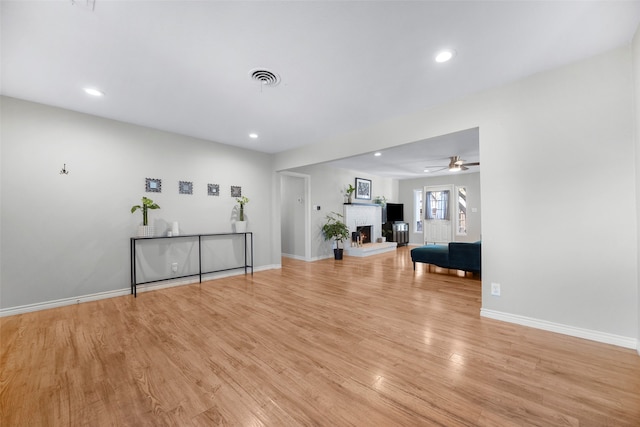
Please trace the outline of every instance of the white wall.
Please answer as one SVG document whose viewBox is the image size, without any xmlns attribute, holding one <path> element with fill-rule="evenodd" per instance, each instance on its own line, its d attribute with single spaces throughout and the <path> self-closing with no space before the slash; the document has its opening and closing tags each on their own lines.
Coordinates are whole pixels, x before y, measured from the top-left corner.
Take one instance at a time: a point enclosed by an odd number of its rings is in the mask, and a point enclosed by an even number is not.
<svg viewBox="0 0 640 427">
<path fill-rule="evenodd" d="M 496 93 L 506 107 L 495 121 L 481 128 L 482 188 L 484 206 L 483 217 L 483 243 L 489 243 L 483 254 L 483 308 L 630 338 L 637 336 L 637 303 L 633 308 L 629 301 L 637 301 L 636 240 L 636 220 L 628 214 L 635 211 L 635 193 L 632 133 L 630 50 L 626 47 L 596 58 L 533 77 Z M 502 298 L 491 297 L 487 284 L 493 282 L 502 283 Z"/>
<path fill-rule="evenodd" d="M 352 134 L 338 137 L 313 146 L 278 154 L 273 162 L 277 170 L 398 145 L 477 126 L 480 130 L 480 155 L 482 166 L 483 315 L 502 315 L 511 321 L 533 322 L 537 325 L 624 345 L 635 345 L 638 337 L 638 296 L 636 198 L 632 103 L 631 54 L 629 45 L 593 58 L 544 73 L 443 106 L 388 121 Z M 502 284 L 502 297 L 490 297 L 491 282 Z"/>
<path fill-rule="evenodd" d="M 632 69 L 634 81 L 634 105 L 633 116 L 635 119 L 635 137 L 636 159 L 636 195 L 637 203 L 636 208 L 637 224 L 640 224 L 640 26 L 639 26 L 634 37 L 632 46 L 633 62 L 633 67 Z M 640 282 L 638 282 L 638 311 L 637 315 L 638 323 L 638 343 L 637 350 L 640 355 Z M 640 232 L 638 235 L 638 245 L 640 248 Z M 640 250 L 638 256 L 638 266 L 640 266 Z"/>
<path fill-rule="evenodd" d="M 315 165 L 292 169 L 293 172 L 309 175 L 311 187 L 310 194 L 310 205 L 319 205 L 321 210 L 311 210 L 311 259 L 319 259 L 333 257 L 331 243 L 324 240 L 320 229 L 326 220 L 326 215 L 332 212 L 343 214 L 343 206 L 344 202 L 343 191 L 350 184 L 355 185 L 355 177 L 368 179 L 372 180 L 372 198 L 383 196 L 389 201 L 397 201 L 398 185 L 397 180 L 369 175 L 360 172 L 338 169 L 322 164 Z"/>
<path fill-rule="evenodd" d="M 230 185 L 239 185 L 251 202 L 245 207 L 250 231 L 255 231 L 255 266 L 266 268 L 279 263 L 280 253 L 273 254 L 271 241 L 272 183 L 271 156 L 260 153 L 23 101 L 1 97 L 2 204 L 1 209 L 2 242 L 1 281 L 1 309 L 129 288 L 129 237 L 134 236 L 141 219 L 141 213 L 130 214 L 131 205 L 139 204 L 142 196 L 148 196 L 160 205 L 162 209 L 150 211 L 150 220 L 161 233 L 173 221 L 179 221 L 182 234 L 232 231 L 230 218 L 236 202 L 230 195 Z M 145 177 L 162 179 L 162 193 L 145 193 Z M 178 180 L 193 181 L 194 195 L 178 195 Z M 207 183 L 219 183 L 221 195 L 217 197 L 207 196 Z M 186 247 L 162 255 L 179 257 L 190 250 Z M 70 175 L 58 174 L 65 162 Z M 168 269 L 169 257 L 160 268 Z"/>
<path fill-rule="evenodd" d="M 416 233 L 416 226 L 414 220 L 414 190 L 422 190 L 425 186 L 444 185 L 452 184 L 455 187 L 466 187 L 467 191 L 467 236 L 454 235 L 454 240 L 461 242 L 474 242 L 481 239 L 481 225 L 482 211 L 480 179 L 480 173 L 468 173 L 466 174 L 453 174 L 424 178 L 401 180 L 399 184 L 399 194 L 400 202 L 404 204 L 405 219 L 410 225 L 410 244 L 424 244 L 424 235 L 422 231 Z M 474 213 L 472 209 L 476 210 Z"/>
</svg>

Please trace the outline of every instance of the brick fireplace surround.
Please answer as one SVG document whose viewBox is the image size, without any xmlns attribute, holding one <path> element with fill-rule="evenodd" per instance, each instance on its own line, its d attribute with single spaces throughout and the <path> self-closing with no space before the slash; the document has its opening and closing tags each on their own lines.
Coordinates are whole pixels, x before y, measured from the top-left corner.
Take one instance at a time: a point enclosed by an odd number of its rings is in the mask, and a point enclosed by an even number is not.
<svg viewBox="0 0 640 427">
<path fill-rule="evenodd" d="M 345 254 L 349 256 L 357 256 L 362 257 L 386 252 L 395 250 L 398 245 L 394 242 L 376 243 L 378 238 L 382 236 L 382 211 L 381 206 L 374 204 L 344 204 L 344 221 L 349 229 L 350 233 L 357 232 L 357 227 L 362 226 L 371 226 L 371 231 L 370 235 L 371 243 L 364 244 L 360 247 L 351 247 L 350 238 L 345 244 Z"/>
</svg>

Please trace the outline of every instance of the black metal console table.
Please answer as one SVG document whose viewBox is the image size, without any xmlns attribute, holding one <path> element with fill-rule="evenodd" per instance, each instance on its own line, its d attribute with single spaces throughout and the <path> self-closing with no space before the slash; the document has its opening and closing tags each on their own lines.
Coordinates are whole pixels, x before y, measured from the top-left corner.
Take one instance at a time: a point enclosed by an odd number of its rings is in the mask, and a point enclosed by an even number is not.
<svg viewBox="0 0 640 427">
<path fill-rule="evenodd" d="M 244 268 L 245 275 L 250 267 L 253 276 L 253 232 L 244 232 L 242 233 L 222 233 L 200 234 L 183 235 L 168 237 L 134 237 L 130 238 L 131 274 L 131 293 L 137 298 L 137 285 L 145 284 L 169 280 L 198 276 L 201 284 L 203 274 L 207 274 Z M 136 276 L 136 242 L 144 240 L 169 239 L 174 239 L 194 238 L 198 237 L 198 266 L 199 272 L 191 274 L 179 276 L 175 276 L 138 283 Z M 244 250 L 244 265 L 240 266 L 209 271 L 202 271 L 202 238 L 214 236 L 243 236 Z M 250 248 L 248 249 L 247 241 L 249 238 Z"/>
</svg>

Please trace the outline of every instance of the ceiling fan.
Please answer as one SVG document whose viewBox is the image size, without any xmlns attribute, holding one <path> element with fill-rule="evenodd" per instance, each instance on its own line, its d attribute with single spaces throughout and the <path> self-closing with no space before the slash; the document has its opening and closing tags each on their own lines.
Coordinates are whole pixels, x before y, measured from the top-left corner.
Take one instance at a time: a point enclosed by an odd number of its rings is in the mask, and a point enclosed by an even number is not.
<svg viewBox="0 0 640 427">
<path fill-rule="evenodd" d="M 425 172 L 436 172 L 442 170 L 447 169 L 452 172 L 455 172 L 463 170 L 468 170 L 469 166 L 478 166 L 481 164 L 478 162 L 473 162 L 467 163 L 458 156 L 449 157 L 450 161 L 448 166 L 440 166 L 442 165 L 434 166 L 429 166 L 425 167 Z M 439 169 L 432 169 L 437 168 Z"/>
</svg>

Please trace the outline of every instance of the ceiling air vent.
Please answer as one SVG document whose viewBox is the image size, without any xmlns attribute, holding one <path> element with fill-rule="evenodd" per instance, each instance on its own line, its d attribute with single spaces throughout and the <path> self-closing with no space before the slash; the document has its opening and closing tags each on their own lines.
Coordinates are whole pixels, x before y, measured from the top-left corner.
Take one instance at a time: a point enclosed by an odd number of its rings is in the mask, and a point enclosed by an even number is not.
<svg viewBox="0 0 640 427">
<path fill-rule="evenodd" d="M 265 86 L 277 86 L 280 82 L 280 76 L 274 72 L 264 69 L 255 69 L 250 71 L 250 75 L 251 79 L 259 82 Z"/>
</svg>

